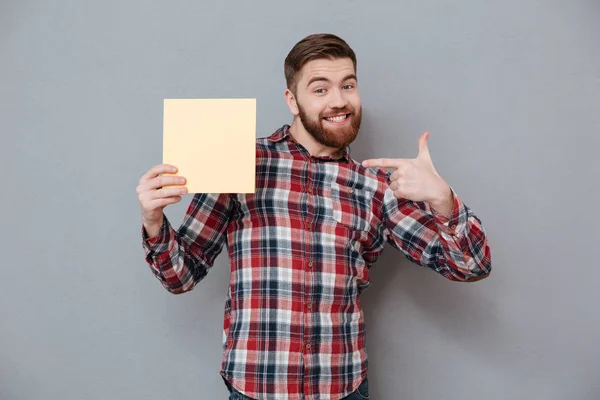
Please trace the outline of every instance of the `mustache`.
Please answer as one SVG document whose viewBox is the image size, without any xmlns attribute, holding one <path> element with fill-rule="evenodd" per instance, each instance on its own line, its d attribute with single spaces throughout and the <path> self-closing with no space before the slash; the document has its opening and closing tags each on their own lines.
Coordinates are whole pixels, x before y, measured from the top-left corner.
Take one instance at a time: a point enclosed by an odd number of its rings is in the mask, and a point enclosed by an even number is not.
<svg viewBox="0 0 600 400">
<path fill-rule="evenodd" d="M 357 113 L 356 112 L 353 108 L 344 108 L 342 109 L 334 109 L 331 111 L 325 114 L 325 113 L 320 116 L 323 118 L 327 118 L 336 116 L 342 114 L 349 114 L 353 115 Z"/>
</svg>

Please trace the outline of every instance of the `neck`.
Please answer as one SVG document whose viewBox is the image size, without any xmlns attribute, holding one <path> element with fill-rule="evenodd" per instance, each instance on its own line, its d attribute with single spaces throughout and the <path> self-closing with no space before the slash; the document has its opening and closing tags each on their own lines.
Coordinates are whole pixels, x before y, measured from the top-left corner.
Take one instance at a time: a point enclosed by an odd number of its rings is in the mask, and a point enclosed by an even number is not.
<svg viewBox="0 0 600 400">
<path fill-rule="evenodd" d="M 289 129 L 290 133 L 294 140 L 303 146 L 313 156 L 329 156 L 335 159 L 342 157 L 344 153 L 344 149 L 333 148 L 324 145 L 316 141 L 312 135 L 307 131 L 298 117 L 296 117 Z"/>
</svg>

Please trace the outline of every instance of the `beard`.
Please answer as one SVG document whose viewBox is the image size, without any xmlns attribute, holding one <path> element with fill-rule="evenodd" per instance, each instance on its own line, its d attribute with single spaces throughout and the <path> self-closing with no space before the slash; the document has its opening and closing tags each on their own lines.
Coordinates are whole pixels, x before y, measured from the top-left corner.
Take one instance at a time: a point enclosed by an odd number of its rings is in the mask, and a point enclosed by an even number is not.
<svg viewBox="0 0 600 400">
<path fill-rule="evenodd" d="M 358 112 L 350 105 L 340 109 L 332 109 L 328 115 L 334 115 L 342 113 L 350 114 L 350 123 L 340 127 L 325 128 L 323 119 L 327 114 L 320 113 L 318 119 L 314 119 L 309 116 L 301 105 L 297 103 L 299 111 L 299 117 L 302 124 L 308 133 L 319 143 L 325 146 L 342 150 L 355 140 L 358 134 L 360 128 L 362 116 L 362 105 Z"/>
</svg>

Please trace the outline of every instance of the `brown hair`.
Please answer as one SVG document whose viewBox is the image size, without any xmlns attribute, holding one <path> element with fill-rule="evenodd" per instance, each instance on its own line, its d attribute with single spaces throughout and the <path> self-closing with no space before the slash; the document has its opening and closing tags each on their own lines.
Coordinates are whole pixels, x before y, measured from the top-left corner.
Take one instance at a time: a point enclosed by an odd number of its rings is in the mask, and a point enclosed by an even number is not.
<svg viewBox="0 0 600 400">
<path fill-rule="evenodd" d="M 313 34 L 306 37 L 297 43 L 291 50 L 287 56 L 284 63 L 284 73 L 288 89 L 296 95 L 297 83 L 296 78 L 298 73 L 306 63 L 313 60 L 327 58 L 331 59 L 344 58 L 350 58 L 354 64 L 355 72 L 357 65 L 356 55 L 350 46 L 342 39 L 336 35 L 323 33 L 319 34 Z"/>
</svg>

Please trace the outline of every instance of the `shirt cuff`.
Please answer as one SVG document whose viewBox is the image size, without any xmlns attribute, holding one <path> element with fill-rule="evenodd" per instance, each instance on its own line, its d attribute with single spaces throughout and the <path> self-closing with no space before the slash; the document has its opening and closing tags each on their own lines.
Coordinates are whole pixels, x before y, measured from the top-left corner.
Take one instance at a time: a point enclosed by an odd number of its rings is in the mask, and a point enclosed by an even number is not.
<svg viewBox="0 0 600 400">
<path fill-rule="evenodd" d="M 142 223 L 142 237 L 143 239 L 142 244 L 145 251 L 147 255 L 152 254 L 160 254 L 168 250 L 170 241 L 172 237 L 171 226 L 166 217 L 163 213 L 163 222 L 159 231 L 159 233 L 155 236 L 150 239 Z"/>
<path fill-rule="evenodd" d="M 443 232 L 453 236 L 459 235 L 463 232 L 467 225 L 468 213 L 464 204 L 452 187 L 450 187 L 453 197 L 453 205 L 450 217 L 448 217 L 436 211 L 429 203 L 425 203 L 427 211 L 432 214 L 438 226 Z"/>
</svg>

